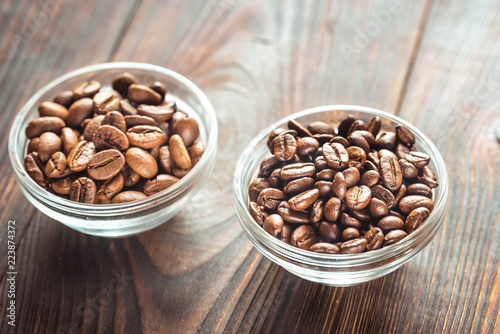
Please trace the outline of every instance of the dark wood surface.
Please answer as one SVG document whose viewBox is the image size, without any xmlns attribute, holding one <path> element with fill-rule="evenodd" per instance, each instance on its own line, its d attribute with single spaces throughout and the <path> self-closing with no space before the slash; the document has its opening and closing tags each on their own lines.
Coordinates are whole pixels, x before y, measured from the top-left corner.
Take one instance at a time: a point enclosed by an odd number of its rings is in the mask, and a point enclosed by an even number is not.
<svg viewBox="0 0 500 334">
<path fill-rule="evenodd" d="M 7 0 L 0 3 L 0 333 L 8 333 L 286 333 L 500 333 L 500 146 L 493 132 L 500 122 L 500 6 L 497 0 L 465 1 L 442 0 L 404 1 L 390 14 L 390 1 L 255 1 L 233 0 L 190 1 L 145 1 Z M 231 184 L 236 159 L 250 139 L 271 122 L 301 109 L 324 104 L 359 104 L 386 110 L 412 122 L 434 140 L 446 161 L 450 178 L 449 204 L 442 229 L 426 249 L 396 272 L 367 284 L 350 288 L 333 288 L 299 279 L 263 257 L 243 235 L 234 213 Z M 104 61 L 141 61 L 168 67 L 190 78 L 206 93 L 216 109 L 220 129 L 217 165 L 210 181 L 185 210 L 170 221 L 152 231 L 128 238 L 108 239 L 82 235 L 41 214 L 23 197 L 7 158 L 8 129 L 18 108 L 41 86 L 69 70 Z M 16 327 L 7 325 L 7 222 L 15 219 L 17 236 Z"/>
</svg>

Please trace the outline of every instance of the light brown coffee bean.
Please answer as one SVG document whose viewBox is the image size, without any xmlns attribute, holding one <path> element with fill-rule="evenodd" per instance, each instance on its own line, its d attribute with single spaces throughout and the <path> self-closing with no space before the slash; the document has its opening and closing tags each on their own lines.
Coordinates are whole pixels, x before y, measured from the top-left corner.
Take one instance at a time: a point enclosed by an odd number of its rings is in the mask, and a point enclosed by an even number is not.
<svg viewBox="0 0 500 334">
<path fill-rule="evenodd" d="M 124 99 L 120 100 L 119 108 L 118 110 L 125 116 L 133 115 L 137 115 L 137 110 L 133 104 L 127 99 Z M 139 124 L 134 124 L 137 125 Z"/>
<path fill-rule="evenodd" d="M 360 210 L 366 207 L 370 203 L 371 197 L 371 192 L 369 187 L 363 186 L 355 186 L 348 189 L 346 193 L 346 200 L 347 206 L 351 209 L 356 210 Z"/>
<path fill-rule="evenodd" d="M 264 221 L 268 216 L 264 208 L 259 206 L 256 202 L 252 201 L 251 201 L 248 208 L 250 213 L 250 214 L 255 221 L 261 226 L 263 225 Z"/>
<path fill-rule="evenodd" d="M 343 200 L 347 191 L 347 187 L 344 175 L 342 172 L 339 172 L 335 174 L 332 185 L 332 190 L 336 195 L 339 199 Z"/>
<path fill-rule="evenodd" d="M 427 219 L 430 214 L 430 212 L 427 208 L 423 207 L 419 207 L 411 211 L 408 215 L 406 219 L 404 227 L 405 231 L 409 234 L 413 232 Z"/>
<path fill-rule="evenodd" d="M 93 113 L 93 101 L 90 97 L 85 97 L 75 101 L 71 106 L 70 105 L 68 116 L 66 120 L 67 125 L 73 128 L 77 128 L 81 124 L 84 119 L 92 117 Z"/>
<path fill-rule="evenodd" d="M 96 180 L 106 180 L 110 179 L 119 173 L 122 169 L 125 163 L 125 158 L 118 150 L 112 149 L 97 152 L 90 160 L 87 169 L 89 176 Z"/>
<path fill-rule="evenodd" d="M 130 187 L 134 186 L 140 181 L 141 177 L 138 173 L 133 170 L 126 162 L 121 172 L 124 178 L 124 187 Z"/>
<path fill-rule="evenodd" d="M 379 228 L 385 233 L 389 232 L 389 231 L 402 229 L 404 226 L 404 221 L 398 217 L 394 216 L 387 216 L 381 219 L 380 219 L 377 225 L 378 229 Z"/>
<path fill-rule="evenodd" d="M 282 201 L 286 200 L 286 196 L 281 190 L 272 188 L 266 188 L 261 191 L 257 199 L 257 203 L 265 208 L 269 210 L 276 210 L 278 206 Z"/>
<path fill-rule="evenodd" d="M 161 95 L 162 100 L 164 99 L 167 93 L 167 90 L 165 86 L 160 82 L 158 80 L 147 85 L 150 88 L 156 92 Z"/>
<path fill-rule="evenodd" d="M 69 90 L 67 90 L 59 93 L 54 97 L 53 102 L 54 102 L 63 106 L 66 108 L 69 108 L 70 106 L 74 101 L 73 96 L 73 92 Z"/>
<path fill-rule="evenodd" d="M 79 84 L 74 88 L 73 92 L 73 96 L 75 100 L 81 99 L 84 98 L 90 98 L 94 96 L 99 91 L 101 87 L 101 83 L 95 80 L 91 80 L 89 81 L 83 82 Z"/>
<path fill-rule="evenodd" d="M 407 193 L 410 195 L 420 195 L 432 198 L 432 189 L 426 185 L 422 183 L 416 183 L 409 185 L 407 188 Z"/>
<path fill-rule="evenodd" d="M 263 225 L 264 230 L 270 234 L 274 237 L 277 237 L 280 232 L 282 231 L 284 224 L 283 218 L 280 215 L 276 214 L 272 214 L 265 218 Z"/>
<path fill-rule="evenodd" d="M 332 222 L 333 222 L 337 221 L 341 211 L 341 207 L 342 203 L 340 199 L 336 197 L 331 197 L 326 203 L 324 209 L 324 217 L 328 220 Z"/>
<path fill-rule="evenodd" d="M 138 104 L 159 105 L 162 101 L 161 95 L 156 92 L 150 88 L 146 86 L 139 84 L 131 84 L 128 88 L 127 94 L 130 100 Z"/>
<path fill-rule="evenodd" d="M 121 192 L 114 196 L 112 200 L 111 199 L 111 204 L 118 204 L 135 201 L 141 200 L 147 198 L 147 197 L 148 196 L 143 193 L 138 191 L 128 190 L 129 191 L 125 191 Z"/>
<path fill-rule="evenodd" d="M 176 177 L 171 175 L 165 174 L 160 174 L 155 178 L 147 181 L 144 185 L 144 193 L 149 196 L 150 196 L 157 193 L 162 191 L 170 187 L 180 180 Z"/>
<path fill-rule="evenodd" d="M 346 227 L 342 233 L 342 241 L 346 241 L 354 239 L 359 238 L 360 234 L 357 228 L 349 227 L 347 229 Z"/>
<path fill-rule="evenodd" d="M 335 130 L 332 124 L 322 121 L 316 121 L 312 122 L 307 125 L 307 129 L 313 134 L 328 134 L 335 135 Z"/>
<path fill-rule="evenodd" d="M 289 182 L 286 185 L 283 189 L 284 192 L 289 195 L 296 195 L 305 191 L 312 188 L 314 184 L 314 179 L 310 177 L 304 177 L 302 178 L 296 179 Z M 280 173 L 281 175 L 281 170 Z"/>
<path fill-rule="evenodd" d="M 44 172 L 43 164 L 41 162 L 38 157 L 38 153 L 34 152 L 28 154 L 24 159 L 24 166 L 27 173 L 39 186 L 46 187 L 46 182 Z"/>
<path fill-rule="evenodd" d="M 412 151 L 411 152 L 407 154 L 404 158 L 409 162 L 413 164 L 416 168 L 421 169 L 428 165 L 430 161 L 430 157 L 426 154 L 422 152 Z"/>
<path fill-rule="evenodd" d="M 136 172 L 141 176 L 145 178 L 152 178 L 157 174 L 158 170 L 158 166 L 156 160 L 146 151 L 140 148 L 136 147 L 130 147 L 126 152 L 125 156 L 127 164 Z"/>
<path fill-rule="evenodd" d="M 367 155 L 370 151 L 370 145 L 365 137 L 362 133 L 363 132 L 358 130 L 351 133 L 347 138 L 348 141 L 350 146 L 358 147 L 364 151 Z M 372 135 L 371 141 L 373 138 L 373 142 L 374 140 Z M 370 132 L 364 131 L 365 132 L 369 133 Z"/>
<path fill-rule="evenodd" d="M 371 188 L 372 194 L 372 196 L 381 200 L 384 201 L 388 208 L 391 209 L 395 206 L 396 203 L 395 198 L 391 191 L 390 191 L 386 188 L 380 185 L 376 185 Z"/>
<path fill-rule="evenodd" d="M 317 173 L 316 174 L 316 178 L 317 180 L 332 181 L 337 171 L 328 168 L 322 170 Z"/>
<path fill-rule="evenodd" d="M 51 157 L 55 152 L 61 151 L 62 147 L 62 142 L 60 137 L 56 134 L 52 132 L 44 132 L 39 138 L 38 152 L 38 156 L 41 162 L 45 164 Z"/>
<path fill-rule="evenodd" d="M 35 137 L 31 139 L 30 139 L 28 143 L 27 152 L 28 154 L 33 152 L 37 152 L 38 150 L 39 141 L 39 137 Z"/>
<path fill-rule="evenodd" d="M 114 126 L 106 125 L 102 125 L 96 130 L 95 130 L 93 135 L 92 140 L 95 145 L 97 150 L 115 149 L 121 152 L 123 152 L 128 149 L 129 145 L 129 141 L 127 136 L 121 131 Z"/>
<path fill-rule="evenodd" d="M 426 166 L 419 170 L 419 175 L 417 179 L 419 183 L 423 183 L 425 184 L 432 189 L 437 187 L 438 185 L 437 179 L 434 173 L 429 166 Z"/>
<path fill-rule="evenodd" d="M 103 183 L 99 188 L 96 193 L 99 203 L 106 203 L 112 200 L 113 197 L 121 191 L 124 187 L 125 181 L 124 177 L 122 173 L 118 173 L 117 175 Z"/>
<path fill-rule="evenodd" d="M 348 167 L 354 167 L 358 169 L 358 170 L 362 168 L 364 165 L 366 161 L 366 154 L 363 149 L 360 148 L 356 146 L 351 146 L 346 149 L 349 157 L 349 160 L 347 164 Z"/>
<path fill-rule="evenodd" d="M 379 172 L 374 170 L 369 170 L 364 173 L 363 174 L 360 179 L 360 184 L 369 187 L 371 187 L 377 184 L 379 180 L 380 176 Z"/>
<path fill-rule="evenodd" d="M 159 150 L 159 163 L 160 165 L 166 173 L 171 174 L 174 164 L 173 160 L 171 156 L 170 149 L 168 146 L 161 146 Z"/>
<path fill-rule="evenodd" d="M 338 169 L 346 168 L 349 161 L 349 157 L 348 153 L 345 148 L 341 144 L 335 143 L 326 143 L 322 146 L 323 150 L 323 155 L 327 163 L 331 168 Z"/>
<path fill-rule="evenodd" d="M 417 177 L 418 175 L 418 170 L 415 166 L 404 159 L 399 159 L 398 163 L 399 162 L 403 177 L 407 179 L 412 179 Z"/>
<path fill-rule="evenodd" d="M 284 133 L 277 136 L 273 141 L 272 145 L 273 153 L 279 161 L 289 161 L 294 158 L 296 153 L 297 145 L 295 137 L 288 133 Z"/>
<path fill-rule="evenodd" d="M 360 228 L 361 230 L 362 226 L 361 222 L 357 219 L 344 212 L 340 216 L 340 222 L 343 226 L 348 227 L 352 227 L 359 230 Z"/>
<path fill-rule="evenodd" d="M 279 204 L 277 208 L 278 213 L 284 220 L 286 222 L 293 224 L 306 224 L 311 223 L 310 216 L 308 212 L 304 211 L 296 211 L 291 209 L 289 204 L 286 200 L 286 199 L 279 203 Z"/>
<path fill-rule="evenodd" d="M 175 111 L 172 105 L 158 105 L 160 106 L 152 105 L 142 104 L 137 107 L 138 114 L 146 116 L 153 118 L 157 122 L 164 122 L 169 120 L 172 116 Z"/>
<path fill-rule="evenodd" d="M 355 185 L 359 182 L 360 178 L 360 174 L 359 170 L 355 167 L 349 167 L 342 172 L 346 183 L 346 187 L 349 188 Z"/>
<path fill-rule="evenodd" d="M 169 141 L 169 145 L 172 158 L 176 165 L 183 169 L 191 168 L 192 164 L 191 159 L 182 139 L 179 135 L 172 135 Z"/>
<path fill-rule="evenodd" d="M 120 112 L 116 111 L 111 111 L 106 114 L 102 120 L 102 125 L 110 125 L 115 127 L 121 131 L 125 133 L 127 129 L 127 126 L 125 120 L 123 116 Z"/>
<path fill-rule="evenodd" d="M 96 94 L 93 98 L 93 111 L 97 114 L 103 115 L 111 111 L 115 111 L 119 109 L 120 104 L 121 96 L 117 91 L 111 90 L 101 91 Z"/>
<path fill-rule="evenodd" d="M 70 200 L 82 203 L 92 204 L 96 203 L 96 186 L 93 180 L 89 178 L 85 177 L 80 177 L 73 182 L 70 188 Z"/>
<path fill-rule="evenodd" d="M 389 210 L 385 202 L 377 198 L 372 197 L 368 206 L 369 211 L 372 216 L 377 219 L 383 217 L 387 216 L 389 214 Z"/>
<path fill-rule="evenodd" d="M 388 246 L 393 244 L 401 240 L 408 235 L 407 234 L 405 231 L 401 230 L 393 230 L 386 234 L 384 238 L 383 246 Z"/>
<path fill-rule="evenodd" d="M 62 127 L 65 127 L 65 122 L 61 118 L 53 116 L 46 116 L 44 117 L 39 117 L 30 121 L 27 126 L 25 132 L 26 136 L 30 139 L 35 137 L 39 137 L 42 133 L 47 132 L 53 132 L 57 134 L 61 134 Z"/>
<path fill-rule="evenodd" d="M 52 189 L 57 193 L 61 195 L 69 195 L 71 186 L 74 180 L 71 176 L 68 176 L 59 178 L 53 180 L 51 184 Z"/>
<path fill-rule="evenodd" d="M 178 120 L 175 124 L 172 129 L 172 134 L 178 134 L 182 138 L 184 142 L 186 147 L 191 146 L 198 137 L 200 133 L 199 125 L 197 120 L 193 117 L 183 117 Z"/>
<path fill-rule="evenodd" d="M 363 252 L 366 249 L 367 245 L 367 240 L 364 238 L 357 238 L 355 239 L 349 240 L 341 244 L 340 250 L 342 254 L 354 254 Z"/>
<path fill-rule="evenodd" d="M 62 120 L 66 120 L 68 116 L 69 112 L 67 108 L 57 103 L 49 101 L 45 101 L 40 104 L 38 108 L 38 113 L 39 111 L 40 116 L 53 116 L 61 118 Z"/>
<path fill-rule="evenodd" d="M 311 137 L 302 137 L 297 140 L 297 154 L 304 156 L 313 154 L 318 150 L 319 146 L 319 142 L 315 139 Z"/>
<path fill-rule="evenodd" d="M 288 202 L 290 205 L 291 209 L 296 211 L 300 211 L 304 210 L 308 208 L 317 200 L 319 196 L 319 192 L 317 189 L 313 188 L 314 189 L 307 190 L 289 199 Z"/>
<path fill-rule="evenodd" d="M 202 156 L 205 150 L 205 147 L 202 141 L 196 141 L 188 148 L 189 155 L 191 159 L 192 165 L 193 167 L 198 163 Z"/>
<path fill-rule="evenodd" d="M 307 225 L 302 225 L 295 229 L 291 236 L 291 244 L 296 247 L 307 250 L 308 249 L 317 242 L 318 239 L 314 230 L 311 226 Z"/>
<path fill-rule="evenodd" d="M 93 140 L 93 136 L 95 131 L 102 125 L 102 122 L 105 116 L 103 115 L 98 115 L 90 119 L 90 120 L 85 126 L 84 128 L 83 135 L 84 140 L 91 141 Z"/>
<path fill-rule="evenodd" d="M 334 254 L 340 253 L 340 249 L 335 245 L 330 243 L 325 243 L 321 242 L 323 243 L 317 243 L 313 245 L 309 248 L 309 250 L 317 253 Z"/>
<path fill-rule="evenodd" d="M 67 159 L 67 164 L 69 168 L 73 171 L 77 172 L 82 171 L 86 169 L 90 160 L 96 152 L 95 146 L 94 146 L 93 142 L 88 142 L 84 140 L 78 143 L 71 151 Z"/>
<path fill-rule="evenodd" d="M 154 147 L 159 146 L 163 139 L 163 132 L 159 127 L 146 125 L 139 125 L 128 129 L 126 135 L 130 144 L 144 149 L 150 149 Z M 186 167 L 180 166 L 186 168 L 190 168 L 190 165 Z"/>
<path fill-rule="evenodd" d="M 432 211 L 434 207 L 434 202 L 429 198 L 424 196 L 418 195 L 410 195 L 402 198 L 399 203 L 399 208 L 402 213 L 407 214 L 416 209 L 416 208 L 423 207 L 427 208 L 430 211 Z"/>
<path fill-rule="evenodd" d="M 112 81 L 112 88 L 118 92 L 123 95 L 127 95 L 128 89 L 130 85 L 139 83 L 136 77 L 128 72 L 124 72 L 116 76 Z"/>
<path fill-rule="evenodd" d="M 45 166 L 45 174 L 47 177 L 54 178 L 60 176 L 65 169 L 66 167 L 66 158 L 64 154 L 59 151 L 54 153 L 48 161 Z"/>
<path fill-rule="evenodd" d="M 376 227 L 371 229 L 365 233 L 364 237 L 367 241 L 367 244 L 366 248 L 368 251 L 378 249 L 382 246 L 384 239 L 384 235 L 381 229 Z"/>
<path fill-rule="evenodd" d="M 332 188 L 332 182 L 326 181 L 319 181 L 314 184 L 314 187 L 318 189 L 321 197 L 328 198 L 331 196 Z"/>
</svg>

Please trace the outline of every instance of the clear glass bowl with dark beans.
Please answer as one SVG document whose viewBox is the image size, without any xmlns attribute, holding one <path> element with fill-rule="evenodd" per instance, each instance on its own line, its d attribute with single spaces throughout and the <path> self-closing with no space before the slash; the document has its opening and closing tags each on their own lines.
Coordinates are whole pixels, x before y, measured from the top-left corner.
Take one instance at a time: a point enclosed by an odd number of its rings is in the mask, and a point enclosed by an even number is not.
<svg viewBox="0 0 500 334">
<path fill-rule="evenodd" d="M 334 286 L 349 286 L 364 283 L 390 273 L 411 259 L 431 241 L 442 224 L 448 190 L 448 178 L 443 159 L 434 144 L 421 132 L 411 124 L 391 114 L 372 108 L 348 105 L 333 105 L 313 108 L 289 116 L 271 125 L 260 133 L 243 152 L 236 166 L 234 181 L 234 194 L 238 218 L 245 233 L 257 249 L 268 258 L 292 273 L 307 280 Z M 255 181 L 259 177 L 265 180 L 262 185 Z M 397 147 L 397 143 L 406 143 L 405 147 Z M 395 133 L 381 136 L 385 131 Z M 368 132 L 377 134 L 372 137 Z"/>
<path fill-rule="evenodd" d="M 159 66 L 144 63 L 117 62 L 98 64 L 75 70 L 50 82 L 32 96 L 16 115 L 9 135 L 9 157 L 22 192 L 34 206 L 47 215 L 76 230 L 93 235 L 115 237 L 131 235 L 154 228 L 172 218 L 201 187 L 210 174 L 215 161 L 218 130 L 214 109 L 205 94 L 193 83 L 179 74 Z M 175 124 L 197 123 L 195 134 L 176 131 L 174 123 L 164 117 L 173 119 L 177 113 L 171 110 L 183 111 Z M 80 185 L 66 176 L 66 172 L 74 178 L 77 174 Z M 39 136 L 38 145 L 32 140 L 28 143 L 28 139 Z M 90 159 L 86 159 L 86 152 L 94 153 Z M 123 104 L 126 97 L 133 102 Z M 35 149 L 31 146 L 36 146 L 36 154 L 28 154 Z M 65 159 L 67 167 L 61 172 Z M 170 148 L 161 145 L 164 140 Z M 136 79 L 139 84 L 130 84 Z M 99 194 L 96 187 L 104 191 Z"/>
</svg>

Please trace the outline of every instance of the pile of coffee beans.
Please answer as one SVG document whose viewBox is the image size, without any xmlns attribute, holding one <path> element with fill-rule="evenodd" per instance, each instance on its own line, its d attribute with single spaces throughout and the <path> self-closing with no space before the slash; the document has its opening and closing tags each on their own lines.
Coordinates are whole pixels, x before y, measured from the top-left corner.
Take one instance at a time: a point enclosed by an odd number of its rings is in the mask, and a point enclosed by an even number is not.
<svg viewBox="0 0 500 334">
<path fill-rule="evenodd" d="M 432 189 L 438 186 L 437 179 L 429 166 L 430 158 L 427 154 L 416 151 L 414 134 L 404 125 L 397 126 L 394 131 L 381 132 L 381 120 L 377 115 L 367 123 L 350 115 L 341 121 L 337 128 L 331 123 L 320 121 L 313 122 L 305 126 L 293 120 L 289 121 L 288 129 L 278 128 L 269 135 L 268 146 L 272 154 L 261 162 L 258 178 L 252 181 L 249 187 L 249 212 L 254 219 L 265 231 L 282 241 L 302 249 L 322 253 L 339 253 L 350 254 L 373 250 L 394 244 L 416 230 L 430 214 L 434 207 Z"/>
<path fill-rule="evenodd" d="M 142 199 L 166 189 L 188 173 L 200 159 L 205 149 L 203 142 L 199 140 L 199 125 L 196 119 L 177 108 L 175 101 L 164 101 L 168 89 L 160 82 L 154 82 L 146 85 L 140 84 L 136 77 L 129 73 L 123 73 L 113 78 L 111 87 L 102 87 L 100 82 L 93 80 L 80 83 L 71 91 L 64 91 L 56 95 L 53 100 L 41 103 L 38 108 L 39 117 L 29 122 L 26 129 L 26 135 L 29 139 L 24 164 L 28 175 L 38 184 L 50 192 L 77 202 L 96 204 L 123 203 Z"/>
</svg>

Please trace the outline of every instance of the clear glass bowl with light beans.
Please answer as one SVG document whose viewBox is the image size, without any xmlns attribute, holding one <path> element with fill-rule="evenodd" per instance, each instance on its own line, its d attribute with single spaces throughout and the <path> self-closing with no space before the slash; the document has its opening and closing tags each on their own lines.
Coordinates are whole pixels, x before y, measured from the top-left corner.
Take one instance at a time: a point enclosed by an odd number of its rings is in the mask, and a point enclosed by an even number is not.
<svg viewBox="0 0 500 334">
<path fill-rule="evenodd" d="M 99 236 L 118 237 L 136 234 L 153 228 L 167 221 L 177 213 L 201 187 L 204 181 L 209 177 L 215 161 L 218 130 L 214 109 L 205 94 L 193 83 L 178 73 L 156 65 L 128 62 L 117 62 L 93 65 L 70 72 L 50 82 L 33 95 L 16 115 L 9 135 L 9 157 L 22 192 L 35 207 L 50 217 L 80 232 Z M 27 147 L 27 139 L 25 132 L 28 122 L 38 116 L 37 108 L 43 101 L 52 101 L 55 95 L 66 90 L 72 90 L 76 85 L 89 80 L 98 80 L 104 87 L 110 86 L 113 78 L 124 72 L 132 73 L 141 83 L 162 82 L 168 90 L 166 99 L 175 101 L 179 109 L 186 112 L 198 121 L 200 131 L 199 138 L 205 145 L 205 151 L 199 161 L 188 173 L 172 186 L 163 191 L 141 200 L 117 204 L 89 204 L 71 201 L 54 195 L 35 183 L 26 172 L 23 161 Z"/>
<path fill-rule="evenodd" d="M 400 118 L 380 110 L 366 107 L 349 105 L 331 105 L 312 108 L 296 113 L 278 121 L 265 129 L 248 145 L 239 159 L 235 170 L 234 183 L 234 193 L 237 216 L 244 232 L 257 249 L 268 258 L 290 272 L 304 279 L 333 286 L 349 286 L 361 284 L 383 276 L 395 270 L 418 254 L 433 238 L 442 224 L 448 190 L 448 179 L 445 164 L 435 145 L 420 131 L 412 125 Z M 373 116 L 379 116 L 382 122 L 381 131 L 393 131 L 397 125 L 405 125 L 415 134 L 415 149 L 429 155 L 431 159 L 429 165 L 438 179 L 439 186 L 433 189 L 434 208 L 426 220 L 412 233 L 394 244 L 378 249 L 355 254 L 332 254 L 318 253 L 298 248 L 277 239 L 264 230 L 252 217 L 248 209 L 250 200 L 248 193 L 250 183 L 257 177 L 261 161 L 270 155 L 267 143 L 270 133 L 278 127 L 286 128 L 288 121 L 293 119 L 304 126 L 312 122 L 321 121 L 332 123 L 336 127 L 349 114 L 368 123 Z"/>
</svg>

